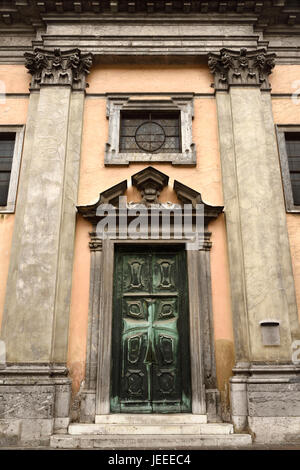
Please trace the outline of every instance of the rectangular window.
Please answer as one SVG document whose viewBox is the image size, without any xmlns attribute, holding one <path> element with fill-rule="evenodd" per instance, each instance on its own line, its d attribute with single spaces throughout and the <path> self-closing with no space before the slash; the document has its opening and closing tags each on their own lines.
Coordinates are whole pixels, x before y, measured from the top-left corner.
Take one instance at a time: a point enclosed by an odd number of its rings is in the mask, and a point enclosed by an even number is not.
<svg viewBox="0 0 300 470">
<path fill-rule="evenodd" d="M 177 153 L 181 152 L 180 135 L 180 118 L 179 113 L 169 113 L 153 112 L 121 112 L 120 139 L 120 152 L 141 153 Z"/>
<path fill-rule="evenodd" d="M 15 133 L 0 133 L 0 206 L 6 206 L 8 197 L 9 186 L 11 174 L 12 163 L 14 151 L 15 141 Z"/>
<path fill-rule="evenodd" d="M 189 93 L 179 94 L 173 94 L 169 97 L 154 97 L 146 92 L 143 98 L 135 95 L 127 96 L 121 96 L 117 94 L 107 95 L 107 117 L 109 121 L 109 134 L 105 152 L 105 165 L 127 165 L 133 162 L 169 162 L 175 165 L 196 165 L 196 147 L 192 140 L 193 103 L 194 95 Z"/>
<path fill-rule="evenodd" d="M 286 208 L 287 212 L 300 212 L 300 126 L 291 125 L 285 126 L 276 125 L 276 127 L 280 160 L 283 185 Z"/>
<path fill-rule="evenodd" d="M 15 206 L 18 183 L 19 173 L 23 142 L 24 130 L 24 126 L 22 125 L 12 126 L 0 125 L 0 213 L 13 213 L 15 210 Z"/>
<path fill-rule="evenodd" d="M 289 169 L 291 182 L 293 198 L 294 205 L 300 205 L 300 132 L 285 132 L 285 138 Z"/>
</svg>

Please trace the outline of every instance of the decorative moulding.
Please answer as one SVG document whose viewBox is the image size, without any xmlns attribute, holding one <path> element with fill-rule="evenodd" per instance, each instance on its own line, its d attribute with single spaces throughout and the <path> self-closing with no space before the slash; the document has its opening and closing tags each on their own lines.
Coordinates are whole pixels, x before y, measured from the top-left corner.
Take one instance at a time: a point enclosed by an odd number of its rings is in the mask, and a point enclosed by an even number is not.
<svg viewBox="0 0 300 470">
<path fill-rule="evenodd" d="M 79 49 L 73 49 L 62 52 L 58 47 L 52 51 L 36 48 L 33 53 L 26 52 L 24 55 L 26 60 L 25 65 L 32 77 L 30 88 L 32 90 L 38 90 L 43 85 L 67 85 L 71 86 L 73 90 L 84 90 L 88 86 L 86 83 L 86 75 L 88 74 L 93 61 L 93 57 L 91 53 L 82 54 Z"/>
<path fill-rule="evenodd" d="M 168 185 L 169 177 L 161 172 L 152 167 L 148 167 L 147 169 L 139 172 L 132 176 L 132 185 L 141 191 L 142 200 L 141 203 L 148 206 L 152 204 L 158 204 L 158 198 L 162 189 Z"/>
<path fill-rule="evenodd" d="M 169 97 L 165 99 L 161 98 L 154 99 L 145 94 L 145 98 L 140 99 L 133 96 L 120 96 L 111 94 L 107 96 L 107 117 L 109 120 L 109 140 L 106 145 L 105 156 L 105 165 L 127 165 L 131 162 L 169 162 L 175 165 L 196 165 L 196 152 L 195 145 L 192 141 L 193 100 L 193 94 L 183 94 Z M 155 111 L 180 112 L 181 134 L 181 153 L 127 153 L 119 151 L 120 143 L 120 131 L 121 111 Z"/>
<path fill-rule="evenodd" d="M 230 86 L 257 86 L 264 90 L 270 90 L 269 77 L 275 65 L 275 60 L 276 54 L 267 54 L 265 49 L 259 49 L 255 51 L 248 51 L 244 47 L 238 51 L 222 48 L 220 54 L 210 53 L 208 56 L 208 62 L 209 68 L 215 79 L 214 86 L 215 90 L 228 90 Z"/>
<path fill-rule="evenodd" d="M 171 210 L 175 207 L 181 206 L 168 203 L 159 203 L 159 197 L 160 193 L 163 188 L 168 186 L 169 177 L 165 174 L 150 166 L 133 175 L 132 178 L 132 185 L 140 191 L 141 195 L 141 200 L 136 202 L 129 202 L 127 209 L 133 208 L 135 204 L 146 206 L 149 210 L 151 207 L 160 208 L 168 208 Z M 223 211 L 223 206 L 210 206 L 203 201 L 200 193 L 185 185 L 175 180 L 173 188 L 182 206 L 186 204 L 192 205 L 192 214 L 195 215 L 196 211 L 196 204 L 204 204 L 204 222 L 206 227 L 210 221 L 215 220 Z M 125 180 L 101 193 L 100 193 L 98 201 L 92 205 L 80 206 L 77 207 L 78 212 L 95 226 L 103 216 L 97 215 L 97 208 L 103 204 L 111 204 L 118 209 L 119 196 L 124 196 L 127 188 L 127 181 Z"/>
</svg>

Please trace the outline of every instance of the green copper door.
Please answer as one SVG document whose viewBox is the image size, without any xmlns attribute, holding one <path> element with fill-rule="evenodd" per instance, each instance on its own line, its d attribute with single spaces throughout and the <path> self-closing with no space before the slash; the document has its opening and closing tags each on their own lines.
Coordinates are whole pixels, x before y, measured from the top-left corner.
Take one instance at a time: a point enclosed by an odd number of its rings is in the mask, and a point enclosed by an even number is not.
<svg viewBox="0 0 300 470">
<path fill-rule="evenodd" d="M 151 248 L 126 249 L 121 247 L 115 253 L 113 330 L 112 335 L 112 373 L 111 412 L 146 413 L 157 412 L 161 413 L 190 412 L 190 386 L 187 277 L 185 251 L 181 249 L 151 246 Z"/>
</svg>

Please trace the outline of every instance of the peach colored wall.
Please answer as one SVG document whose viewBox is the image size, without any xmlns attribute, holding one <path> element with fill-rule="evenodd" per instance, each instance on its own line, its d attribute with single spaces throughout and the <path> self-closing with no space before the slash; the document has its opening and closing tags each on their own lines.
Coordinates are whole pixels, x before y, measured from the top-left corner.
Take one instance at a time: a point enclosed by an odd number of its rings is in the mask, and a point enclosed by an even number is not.
<svg viewBox="0 0 300 470">
<path fill-rule="evenodd" d="M 127 167 L 104 167 L 105 144 L 108 139 L 108 121 L 106 117 L 106 98 L 97 96 L 89 97 L 91 93 L 134 92 L 182 92 L 211 93 L 211 97 L 196 97 L 194 103 L 193 140 L 196 144 L 197 152 L 197 167 L 174 167 L 170 164 L 154 164 L 154 166 L 170 176 L 170 187 L 162 192 L 161 201 L 174 200 L 172 188 L 174 178 L 200 192 L 205 202 L 214 205 L 223 205 L 217 122 L 216 105 L 211 85 L 212 79 L 207 68 L 203 66 L 143 66 L 96 66 L 89 77 L 89 85 L 85 106 L 78 205 L 84 205 L 97 201 L 100 192 L 125 179 L 129 182 L 132 175 L 149 165 L 145 164 L 131 164 Z M 211 224 L 213 245 L 211 256 L 212 295 L 219 388 L 224 390 L 226 381 L 231 372 L 233 357 L 233 334 L 231 312 L 229 278 L 224 217 Z M 70 324 L 69 363 L 75 379 L 73 386 L 74 392 L 78 390 L 79 384 L 84 377 L 85 350 L 87 330 L 89 277 L 88 232 L 91 228 L 85 223 L 77 221 L 76 243 Z M 134 191 L 128 189 L 128 199 L 134 198 Z"/>
<path fill-rule="evenodd" d="M 211 266 L 212 300 L 212 304 L 214 319 L 215 349 L 218 386 L 221 393 L 221 400 L 224 416 L 229 408 L 229 379 L 232 374 L 232 369 L 234 365 L 234 346 L 233 327 L 231 311 L 230 295 L 230 282 L 228 265 L 226 232 L 224 214 L 215 221 L 210 224 L 210 229 L 212 233 Z"/>
<path fill-rule="evenodd" d="M 112 65 L 104 65 L 102 64 L 94 67 L 88 79 L 89 87 L 87 91 L 88 94 L 94 93 L 135 92 L 155 92 L 191 92 L 212 93 L 213 89 L 211 88 L 212 78 L 207 67 L 199 64 L 198 66 L 184 65 L 177 66 L 163 65 L 133 66 L 129 64 L 124 66 Z"/>
<path fill-rule="evenodd" d="M 6 286 L 9 264 L 10 253 L 14 222 L 14 214 L 0 214 L 0 329 L 5 298 Z M 6 101 L 0 105 L 0 125 L 10 125 L 25 124 L 27 115 L 28 103 L 28 98 L 13 98 L 7 97 Z M 25 88 L 23 87 L 28 87 L 26 72 L 22 66 L 0 66 L 0 80 L 5 78 L 6 82 L 7 92 L 16 92 L 23 93 Z"/>
<path fill-rule="evenodd" d="M 274 70 L 270 77 L 271 84 L 272 88 L 272 93 L 292 93 L 296 91 L 295 82 L 300 80 L 300 65 L 277 65 Z M 299 90 L 299 83 L 297 87 Z"/>
<path fill-rule="evenodd" d="M 104 158 L 105 143 L 108 139 L 108 122 L 106 118 L 106 100 L 102 98 L 86 99 L 85 107 L 84 126 L 82 144 L 82 154 L 78 202 L 81 206 L 97 200 L 100 192 L 125 179 L 147 166 L 146 164 L 132 164 L 128 167 L 104 167 Z M 201 192 L 205 202 L 212 204 L 222 204 L 221 178 L 218 148 L 218 139 L 216 109 L 216 104 L 214 98 L 196 98 L 194 104 L 193 139 L 197 149 L 197 166 L 177 168 L 169 164 L 156 164 L 160 171 L 165 172 L 172 178 L 177 179 Z"/>
<path fill-rule="evenodd" d="M 0 65 L 0 80 L 5 83 L 6 93 L 29 93 L 30 76 L 26 69 L 23 65 Z"/>
<path fill-rule="evenodd" d="M 72 282 L 71 311 L 69 330 L 69 355 L 68 365 L 73 381 L 73 389 L 78 390 L 84 374 L 86 348 L 87 324 L 88 321 L 87 310 L 89 299 L 90 260 L 89 243 L 89 233 L 91 230 L 91 225 L 81 217 L 78 217 L 76 230 L 74 254 L 75 259 Z"/>
<path fill-rule="evenodd" d="M 287 214 L 287 224 L 289 236 L 291 254 L 293 269 L 295 285 L 297 303 L 299 320 L 300 322 L 300 223 L 299 214 Z"/>
<path fill-rule="evenodd" d="M 25 98 L 20 99 L 20 98 L 8 98 L 4 104 L 0 104 L 0 125 L 12 125 L 25 124 L 26 122 L 29 99 Z"/>
<path fill-rule="evenodd" d="M 0 214 L 0 329 L 1 325 L 4 305 L 7 279 L 9 264 L 11 246 L 13 229 L 14 223 L 14 214 Z"/>
</svg>

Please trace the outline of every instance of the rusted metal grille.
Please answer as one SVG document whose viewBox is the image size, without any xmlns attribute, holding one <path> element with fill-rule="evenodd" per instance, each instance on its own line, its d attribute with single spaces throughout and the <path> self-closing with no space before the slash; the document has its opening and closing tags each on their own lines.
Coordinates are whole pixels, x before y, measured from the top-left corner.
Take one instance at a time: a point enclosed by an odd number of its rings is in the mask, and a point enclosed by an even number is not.
<svg viewBox="0 0 300 470">
<path fill-rule="evenodd" d="M 144 113 L 131 113 L 126 112 L 121 114 L 120 138 L 120 152 L 125 153 L 181 153 L 180 125 L 180 118 L 179 113 L 143 112 Z"/>
</svg>

